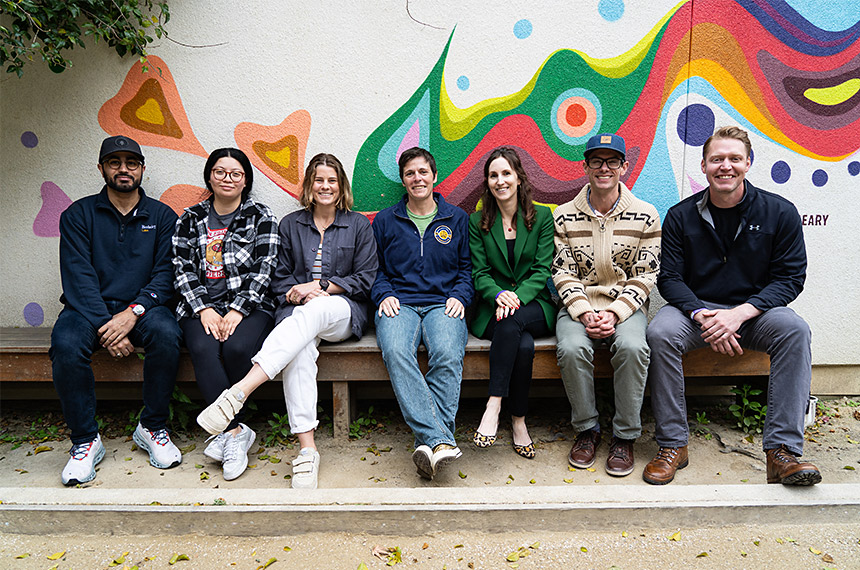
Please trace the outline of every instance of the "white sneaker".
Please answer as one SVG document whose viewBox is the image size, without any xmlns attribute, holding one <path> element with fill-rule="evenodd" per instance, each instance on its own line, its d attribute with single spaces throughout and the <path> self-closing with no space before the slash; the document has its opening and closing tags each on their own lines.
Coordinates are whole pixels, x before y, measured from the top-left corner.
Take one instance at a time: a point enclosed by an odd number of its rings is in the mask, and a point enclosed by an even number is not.
<svg viewBox="0 0 860 570">
<path fill-rule="evenodd" d="M 72 486 L 92 481 L 96 476 L 95 466 L 103 460 L 105 453 L 105 449 L 102 443 L 99 434 L 95 439 L 89 442 L 74 444 L 69 452 L 71 456 L 66 465 L 61 473 L 61 478 L 64 485 L 68 486 Z"/>
<path fill-rule="evenodd" d="M 291 483 L 293 489 L 317 489 L 318 485 L 318 477 L 320 461 L 320 455 L 317 450 L 310 448 L 303 448 L 297 457 L 292 461 L 293 473 Z"/>
<path fill-rule="evenodd" d="M 446 444 L 439 444 L 434 448 L 431 463 L 431 470 L 433 475 L 435 476 L 440 468 L 448 464 L 462 456 L 461 450 L 457 447 Z"/>
<path fill-rule="evenodd" d="M 209 443 L 204 451 L 204 455 L 218 462 L 222 462 L 223 460 L 224 447 L 228 434 L 222 432 L 216 435 L 211 436 L 205 441 Z"/>
<path fill-rule="evenodd" d="M 224 434 L 223 458 L 222 466 L 224 479 L 228 481 L 236 479 L 247 469 L 248 463 L 248 453 L 256 438 L 256 433 L 246 425 L 240 423 L 239 426 L 242 430 L 238 435 L 234 435 L 227 433 Z"/>
<path fill-rule="evenodd" d="M 422 444 L 417 447 L 413 453 L 412 458 L 414 464 L 416 465 L 418 473 L 421 477 L 429 480 L 433 479 L 434 472 L 432 468 L 432 451 L 430 447 Z"/>
<path fill-rule="evenodd" d="M 139 423 L 133 435 L 133 440 L 140 448 L 149 453 L 151 465 L 157 468 L 163 469 L 167 469 L 180 465 L 182 458 L 182 454 L 171 440 L 167 430 L 163 428 L 153 432 L 144 427 Z"/>
<path fill-rule="evenodd" d="M 234 386 L 222 392 L 217 399 L 200 413 L 197 418 L 197 423 L 205 430 L 212 435 L 216 435 L 224 431 L 236 415 L 242 408 L 244 404 L 245 396 L 243 392 Z"/>
</svg>

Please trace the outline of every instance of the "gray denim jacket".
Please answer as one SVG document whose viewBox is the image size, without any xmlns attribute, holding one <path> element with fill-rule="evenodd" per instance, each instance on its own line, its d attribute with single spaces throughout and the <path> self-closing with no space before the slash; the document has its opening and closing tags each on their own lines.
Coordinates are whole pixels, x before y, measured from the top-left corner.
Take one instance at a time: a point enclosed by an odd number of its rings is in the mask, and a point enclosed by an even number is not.
<svg viewBox="0 0 860 570">
<path fill-rule="evenodd" d="M 347 291 L 344 295 L 351 307 L 352 331 L 357 338 L 361 337 L 367 326 L 370 289 L 375 280 L 378 264 L 376 244 L 369 220 L 364 215 L 346 210 L 338 210 L 334 221 L 326 231 L 322 254 L 322 276 Z M 302 209 L 289 214 L 282 219 L 279 225 L 280 244 L 277 264 L 270 289 L 277 298 L 276 322 L 278 323 L 291 314 L 296 306 L 286 302 L 286 293 L 294 285 L 311 281 L 311 273 L 321 235 L 313 223 L 312 211 Z"/>
</svg>

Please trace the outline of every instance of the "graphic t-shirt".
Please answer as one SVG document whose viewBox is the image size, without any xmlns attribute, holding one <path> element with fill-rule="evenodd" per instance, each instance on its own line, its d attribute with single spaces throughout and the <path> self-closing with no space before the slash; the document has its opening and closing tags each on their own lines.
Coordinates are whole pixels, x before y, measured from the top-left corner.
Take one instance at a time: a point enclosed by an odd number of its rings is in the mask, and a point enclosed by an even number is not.
<svg viewBox="0 0 860 570">
<path fill-rule="evenodd" d="M 207 221 L 207 240 L 205 264 L 207 288 L 211 300 L 215 303 L 225 302 L 227 297 L 227 287 L 222 254 L 224 239 L 231 223 L 239 209 L 224 215 L 219 215 L 212 206 Z"/>
</svg>

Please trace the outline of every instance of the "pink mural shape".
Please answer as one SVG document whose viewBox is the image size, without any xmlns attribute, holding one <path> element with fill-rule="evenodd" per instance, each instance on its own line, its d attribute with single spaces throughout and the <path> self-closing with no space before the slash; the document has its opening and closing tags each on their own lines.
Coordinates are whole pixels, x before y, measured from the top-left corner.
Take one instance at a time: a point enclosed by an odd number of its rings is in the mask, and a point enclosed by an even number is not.
<svg viewBox="0 0 860 570">
<path fill-rule="evenodd" d="M 300 196 L 303 173 L 304 157 L 310 130 L 311 120 L 310 114 L 305 110 L 297 110 L 284 119 L 279 125 L 267 126 L 249 122 L 240 123 L 234 130 L 234 135 L 238 148 L 244 151 L 253 165 L 277 185 L 295 197 Z"/>
<path fill-rule="evenodd" d="M 697 194 L 704 190 L 707 187 L 697 182 L 689 175 L 687 175 L 693 194 Z"/>
<path fill-rule="evenodd" d="M 33 222 L 33 231 L 36 236 L 43 237 L 60 237 L 59 222 L 61 213 L 70 206 L 72 201 L 61 188 L 52 182 L 46 181 L 41 185 L 40 192 L 42 201 L 42 205 Z"/>
<path fill-rule="evenodd" d="M 148 56 L 150 71 L 144 72 L 140 62 L 136 63 L 128 73 L 118 93 L 101 107 L 98 114 L 98 122 L 109 135 L 128 135 L 141 144 L 185 152 L 207 158 L 208 154 L 195 136 L 187 117 L 175 82 L 165 62 L 156 56 Z"/>
<path fill-rule="evenodd" d="M 405 135 L 396 153 L 396 159 L 399 160 L 400 156 L 404 151 L 414 147 L 419 146 L 420 134 L 420 129 L 419 120 L 416 119 L 413 125 L 409 129 Z"/>
<path fill-rule="evenodd" d="M 192 206 L 208 198 L 211 194 L 208 189 L 192 185 L 181 184 L 172 186 L 163 192 L 159 200 L 169 206 L 176 214 L 181 216 L 185 208 Z"/>
</svg>

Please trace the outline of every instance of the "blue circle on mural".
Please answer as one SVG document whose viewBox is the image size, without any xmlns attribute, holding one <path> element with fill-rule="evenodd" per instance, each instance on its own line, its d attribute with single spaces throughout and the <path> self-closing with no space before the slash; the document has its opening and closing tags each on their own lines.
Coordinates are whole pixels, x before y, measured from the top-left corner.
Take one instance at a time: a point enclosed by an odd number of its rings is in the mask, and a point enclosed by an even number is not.
<svg viewBox="0 0 860 570">
<path fill-rule="evenodd" d="M 38 142 L 38 138 L 36 134 L 30 131 L 27 131 L 21 134 L 21 143 L 27 148 L 33 148 L 37 146 Z"/>
<path fill-rule="evenodd" d="M 705 105 L 701 104 L 691 104 L 682 110 L 678 117 L 677 124 L 677 133 L 680 139 L 686 144 L 690 146 L 703 146 L 706 141 L 714 131 L 715 121 L 715 117 L 713 111 Z"/>
<path fill-rule="evenodd" d="M 812 173 L 812 181 L 815 186 L 820 187 L 824 186 L 828 180 L 828 174 L 823 170 L 819 169 Z"/>
<path fill-rule="evenodd" d="M 622 17 L 625 9 L 625 6 L 623 0 L 600 0 L 598 7 L 598 11 L 601 17 L 608 21 L 612 22 L 616 21 Z"/>
<path fill-rule="evenodd" d="M 776 183 L 782 184 L 788 181 L 791 175 L 791 170 L 788 164 L 783 161 L 778 161 L 772 166 L 771 173 L 772 180 Z"/>
<path fill-rule="evenodd" d="M 856 161 L 852 161 L 852 162 L 848 164 L 848 171 L 851 176 L 857 176 L 860 172 L 860 162 Z"/>
<path fill-rule="evenodd" d="M 560 140 L 570 145 L 584 144 L 591 137 L 598 133 L 602 124 L 602 109 L 599 98 L 591 91 L 580 88 L 572 88 L 561 93 L 555 100 L 552 106 L 550 118 L 553 131 Z M 584 124 L 589 124 L 594 121 L 589 130 L 585 132 L 586 127 L 577 126 L 583 134 L 574 136 L 564 132 L 565 128 L 559 124 L 559 108 L 571 98 L 578 98 L 585 106 L 579 104 L 584 114 Z"/>
<path fill-rule="evenodd" d="M 458 88 L 462 91 L 469 89 L 470 85 L 469 78 L 462 74 L 457 80 L 457 84 Z"/>
<path fill-rule="evenodd" d="M 530 36 L 533 30 L 533 26 L 529 19 L 521 19 L 515 23 L 513 30 L 514 35 L 519 39 L 524 39 Z"/>
<path fill-rule="evenodd" d="M 23 315 L 26 322 L 31 326 L 37 327 L 44 323 L 44 313 L 42 308 L 38 303 L 32 302 L 26 305 L 23 310 Z"/>
</svg>

